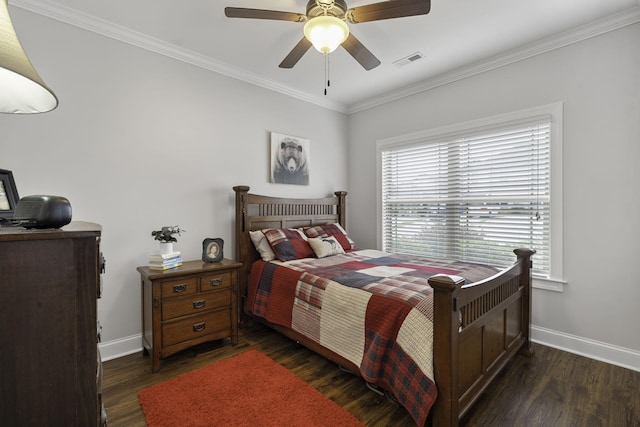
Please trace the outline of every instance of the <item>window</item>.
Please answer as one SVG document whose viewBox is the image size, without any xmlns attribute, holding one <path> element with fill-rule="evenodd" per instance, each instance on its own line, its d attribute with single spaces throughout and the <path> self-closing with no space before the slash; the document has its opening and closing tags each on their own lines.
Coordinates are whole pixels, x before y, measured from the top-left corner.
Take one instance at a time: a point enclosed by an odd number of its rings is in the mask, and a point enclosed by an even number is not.
<svg viewBox="0 0 640 427">
<path fill-rule="evenodd" d="M 552 277 L 561 277 L 561 239 L 552 239 L 561 228 L 561 200 L 555 193 L 561 193 L 561 175 L 557 176 L 561 151 L 561 103 L 548 106 L 378 142 L 379 178 L 380 245 L 384 251 L 421 256 L 453 259 L 505 267 L 514 262 L 513 249 L 519 247 L 534 248 L 537 252 L 533 259 L 533 276 L 548 281 L 540 287 L 555 288 Z"/>
</svg>

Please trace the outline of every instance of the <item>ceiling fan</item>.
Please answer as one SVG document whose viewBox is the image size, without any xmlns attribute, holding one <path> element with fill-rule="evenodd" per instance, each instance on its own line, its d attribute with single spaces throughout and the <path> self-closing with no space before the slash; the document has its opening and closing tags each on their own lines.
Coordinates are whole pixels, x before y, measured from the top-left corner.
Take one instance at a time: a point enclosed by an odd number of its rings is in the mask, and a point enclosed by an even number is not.
<svg viewBox="0 0 640 427">
<path fill-rule="evenodd" d="M 312 45 L 322 53 L 327 54 L 331 52 L 340 45 L 359 63 L 368 71 L 380 65 L 380 61 L 349 31 L 347 23 L 351 24 L 427 14 L 430 10 L 430 0 L 391 0 L 357 7 L 349 8 L 344 0 L 310 0 L 306 7 L 306 14 L 259 9 L 229 7 L 225 7 L 225 16 L 232 18 L 267 19 L 305 23 L 304 36 L 278 66 L 282 68 L 292 68 L 302 57 Z M 330 34 L 337 34 L 337 40 L 329 40 L 330 36 L 321 40 L 315 39 L 324 29 Z"/>
</svg>

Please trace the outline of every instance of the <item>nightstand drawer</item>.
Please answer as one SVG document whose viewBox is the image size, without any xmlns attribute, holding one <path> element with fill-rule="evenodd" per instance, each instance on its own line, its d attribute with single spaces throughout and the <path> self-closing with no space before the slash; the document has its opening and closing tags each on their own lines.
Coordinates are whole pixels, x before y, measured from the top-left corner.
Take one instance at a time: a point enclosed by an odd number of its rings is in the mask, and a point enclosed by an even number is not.
<svg viewBox="0 0 640 427">
<path fill-rule="evenodd" d="M 198 293 L 177 298 L 170 298 L 162 301 L 162 320 L 168 320 L 183 316 L 190 315 L 222 307 L 230 307 L 232 294 L 229 289 L 223 289 L 217 292 Z"/>
<path fill-rule="evenodd" d="M 163 347 L 169 346 L 194 339 L 204 336 L 222 332 L 226 337 L 231 327 L 231 321 L 230 308 L 225 308 L 180 320 L 173 322 L 163 323 L 162 330 Z"/>
<path fill-rule="evenodd" d="M 189 277 L 186 278 L 170 281 L 163 282 L 161 286 L 161 294 L 162 298 L 177 297 L 197 293 L 197 287 L 198 277 Z"/>
<path fill-rule="evenodd" d="M 223 272 L 207 275 L 203 275 L 200 280 L 200 291 L 205 292 L 217 290 L 225 288 L 230 288 L 231 284 L 231 272 Z"/>
</svg>

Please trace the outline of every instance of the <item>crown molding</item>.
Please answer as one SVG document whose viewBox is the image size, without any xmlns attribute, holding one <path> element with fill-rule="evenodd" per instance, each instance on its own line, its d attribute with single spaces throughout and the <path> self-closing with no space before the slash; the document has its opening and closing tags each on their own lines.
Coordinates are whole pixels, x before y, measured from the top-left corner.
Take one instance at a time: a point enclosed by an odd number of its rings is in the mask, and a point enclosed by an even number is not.
<svg viewBox="0 0 640 427">
<path fill-rule="evenodd" d="M 419 83 L 386 93 L 380 96 L 370 98 L 350 106 L 346 113 L 350 114 L 365 110 L 429 90 L 470 77 L 560 48 L 640 22 L 640 7 L 635 7 L 602 19 L 555 35 L 474 63 L 419 82 Z"/>
<path fill-rule="evenodd" d="M 166 42 L 64 6 L 40 0 L 12 0 L 10 5 L 35 13 L 162 55 L 214 72 L 326 108 L 347 114 L 355 113 L 426 91 L 563 47 L 640 22 L 640 0 L 638 0 L 639 6 L 593 22 L 529 44 L 422 81 L 348 106 L 300 91 L 248 71 Z"/>
<path fill-rule="evenodd" d="M 347 106 L 327 99 L 311 95 L 245 70 L 201 54 L 130 29 L 62 5 L 45 2 L 41 0 L 13 0 L 10 5 L 89 31 L 186 63 L 264 88 L 326 108 L 343 113 L 347 113 Z"/>
</svg>

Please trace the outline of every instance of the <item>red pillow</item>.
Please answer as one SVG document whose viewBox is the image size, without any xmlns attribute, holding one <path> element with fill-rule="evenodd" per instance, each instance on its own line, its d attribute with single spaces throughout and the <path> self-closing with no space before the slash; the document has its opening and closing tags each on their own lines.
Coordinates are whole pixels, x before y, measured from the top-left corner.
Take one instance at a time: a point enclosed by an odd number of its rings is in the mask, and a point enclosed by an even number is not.
<svg viewBox="0 0 640 427">
<path fill-rule="evenodd" d="M 294 229 L 268 229 L 263 232 L 276 257 L 281 261 L 287 261 L 297 259 L 315 257 L 315 254 L 301 231 Z"/>
</svg>

